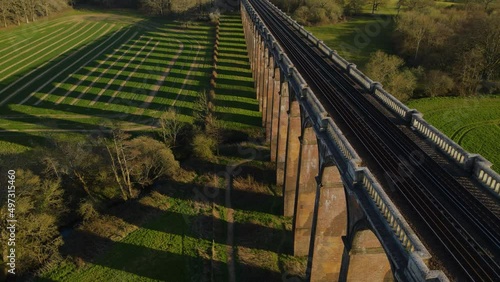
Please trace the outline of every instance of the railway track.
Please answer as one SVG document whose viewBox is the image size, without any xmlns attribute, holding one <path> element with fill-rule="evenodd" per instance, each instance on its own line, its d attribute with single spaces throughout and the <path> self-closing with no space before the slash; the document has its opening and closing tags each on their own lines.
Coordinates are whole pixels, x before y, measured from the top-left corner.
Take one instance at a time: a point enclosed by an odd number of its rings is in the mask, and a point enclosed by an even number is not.
<svg viewBox="0 0 500 282">
<path fill-rule="evenodd" d="M 285 51 L 295 66 L 335 120 L 343 125 L 347 132 L 370 156 L 376 164 L 375 170 L 386 172 L 386 180 L 412 209 L 412 216 L 416 216 L 423 222 L 438 244 L 439 251 L 445 251 L 447 255 L 461 271 L 460 277 L 476 281 L 499 281 L 500 274 L 500 222 L 498 213 L 492 211 L 492 203 L 487 207 L 440 166 L 383 114 L 372 105 L 361 91 L 354 86 L 354 82 L 348 78 L 344 72 L 326 60 L 323 55 L 284 20 L 280 20 L 281 16 L 266 0 L 248 0 Z"/>
</svg>

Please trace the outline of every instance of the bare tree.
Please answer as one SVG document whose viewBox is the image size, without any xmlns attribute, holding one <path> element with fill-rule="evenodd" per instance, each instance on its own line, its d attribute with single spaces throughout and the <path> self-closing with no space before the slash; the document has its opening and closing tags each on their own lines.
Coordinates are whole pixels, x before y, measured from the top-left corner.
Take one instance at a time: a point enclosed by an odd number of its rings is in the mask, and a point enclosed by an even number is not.
<svg viewBox="0 0 500 282">
<path fill-rule="evenodd" d="M 159 121 L 160 129 L 160 134 L 165 144 L 170 147 L 176 147 L 179 135 L 182 131 L 185 126 L 183 122 L 181 122 L 179 116 L 174 108 L 169 108 L 169 109 L 164 117 L 163 115 Z"/>
<path fill-rule="evenodd" d="M 123 199 L 126 200 L 132 197 L 133 193 L 132 188 L 132 183 L 130 174 L 130 170 L 128 166 L 128 161 L 125 154 L 124 142 L 129 136 L 119 129 L 114 129 L 112 132 L 112 137 L 111 144 L 105 140 L 104 142 L 111 161 L 111 166 L 116 182 L 119 187 L 122 194 Z"/>
<path fill-rule="evenodd" d="M 147 13 L 153 15 L 158 15 L 162 16 L 165 15 L 171 11 L 172 7 L 172 0 L 141 0 L 140 3 L 141 9 Z"/>
</svg>

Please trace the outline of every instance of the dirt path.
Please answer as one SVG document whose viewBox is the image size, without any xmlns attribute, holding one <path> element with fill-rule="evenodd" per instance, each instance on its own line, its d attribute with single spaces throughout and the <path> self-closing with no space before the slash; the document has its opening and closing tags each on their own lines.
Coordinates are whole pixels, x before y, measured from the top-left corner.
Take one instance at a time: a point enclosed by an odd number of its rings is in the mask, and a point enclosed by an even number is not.
<svg viewBox="0 0 500 282">
<path fill-rule="evenodd" d="M 27 83 L 22 86 L 12 93 L 1 102 L 0 101 L 0 106 L 4 104 L 14 96 L 24 89 L 29 86 L 41 77 L 55 68 L 60 66 L 64 62 L 70 58 L 71 58 L 80 51 L 87 47 L 87 44 L 86 44 L 65 58 L 35 77 Z M 1 91 L 0 92 L 0 96 L 5 90 L 12 88 L 16 84 L 33 73 L 44 67 L 58 58 L 57 57 L 44 63 L 23 76 L 12 83 Z M 38 91 L 53 81 L 49 80 L 40 87 L 34 91 L 19 104 L 25 103 L 29 99 Z M 64 51 L 64 53 L 70 50 L 83 42 L 100 31 L 104 26 L 98 30 L 94 33 L 83 39 L 81 41 Z M 84 56 L 82 56 L 77 60 L 54 76 L 52 77 L 54 78 L 58 76 L 65 71 L 80 61 Z M 114 36 L 110 36 L 109 38 L 93 49 L 88 53 L 92 52 L 105 43 Z M 109 32 L 115 25 L 110 25 L 103 35 Z"/>
</svg>

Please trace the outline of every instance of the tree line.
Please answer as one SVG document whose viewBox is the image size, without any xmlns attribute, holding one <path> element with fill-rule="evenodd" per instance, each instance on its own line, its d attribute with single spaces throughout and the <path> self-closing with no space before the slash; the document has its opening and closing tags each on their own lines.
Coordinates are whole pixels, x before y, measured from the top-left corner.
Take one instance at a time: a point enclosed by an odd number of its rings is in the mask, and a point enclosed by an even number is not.
<svg viewBox="0 0 500 282">
<path fill-rule="evenodd" d="M 183 14 L 190 11 L 195 11 L 199 12 L 209 10 L 213 5 L 213 0 L 0 0 L 0 19 L 4 27 L 11 25 L 19 25 L 22 23 L 28 23 L 33 22 L 42 17 L 46 17 L 74 6 L 87 5 L 92 5 L 104 8 L 127 8 L 139 10 L 146 14 L 156 16 L 162 16 L 174 14 Z"/>
<path fill-rule="evenodd" d="M 395 7 L 394 28 L 392 39 L 394 54 L 386 54 L 380 51 L 371 55 L 371 59 L 363 69 L 369 77 L 384 84 L 384 88 L 403 101 L 413 97 L 452 95 L 470 96 L 480 93 L 492 94 L 500 92 L 500 29 L 499 4 L 492 0 L 464 0 L 459 3 L 446 6 L 438 6 L 434 0 L 398 0 Z M 379 8 L 389 4 L 387 0 L 271 0 L 279 7 L 303 25 L 312 25 L 334 23 L 346 20 L 347 17 L 362 13 L 363 9 L 369 8 L 373 15 Z"/>
<path fill-rule="evenodd" d="M 425 92 L 430 96 L 447 95 L 450 90 L 463 96 L 474 95 L 479 92 L 490 93 L 500 90 L 493 82 L 500 79 L 500 18 L 498 14 L 498 8 L 494 8 L 490 1 L 480 0 L 459 6 L 448 8 L 440 8 L 430 5 L 418 9 L 414 9 L 403 12 L 396 20 L 395 42 L 397 51 L 410 65 L 424 67 L 427 71 L 424 78 L 425 84 Z"/>
<path fill-rule="evenodd" d="M 17 24 L 33 22 L 42 17 L 46 17 L 66 9 L 71 5 L 73 5 L 74 0 L 0 0 L 0 15 L 3 27 L 13 24 Z"/>
<path fill-rule="evenodd" d="M 445 96 L 449 95 L 472 96 L 479 94 L 491 94 L 500 92 L 500 20 L 498 16 L 498 7 L 494 7 L 490 1 L 479 0 L 474 2 L 470 1 L 462 5 L 444 8 L 436 7 L 433 1 L 407 7 L 395 18 L 394 49 L 397 55 L 389 55 L 379 51 L 372 55 L 370 62 L 364 67 L 367 75 L 383 84 L 385 88 L 402 101 L 412 98 L 426 96 Z"/>
</svg>

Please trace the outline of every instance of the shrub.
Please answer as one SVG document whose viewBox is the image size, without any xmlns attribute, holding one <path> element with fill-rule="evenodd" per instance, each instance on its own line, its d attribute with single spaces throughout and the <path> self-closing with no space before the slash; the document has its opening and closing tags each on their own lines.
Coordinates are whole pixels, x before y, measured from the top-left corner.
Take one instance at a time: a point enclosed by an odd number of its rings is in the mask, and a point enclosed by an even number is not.
<svg viewBox="0 0 500 282">
<path fill-rule="evenodd" d="M 307 25 L 308 24 L 308 20 L 310 16 L 310 12 L 308 7 L 306 6 L 301 6 L 294 12 L 293 16 L 297 22 L 303 25 Z"/>
<path fill-rule="evenodd" d="M 202 159 L 206 159 L 209 160 L 214 158 L 214 152 L 216 148 L 216 143 L 215 139 L 203 134 L 199 134 L 194 137 L 192 144 L 193 148 L 193 155 L 198 158 Z"/>
<path fill-rule="evenodd" d="M 424 91 L 427 95 L 431 97 L 440 96 L 444 96 L 448 94 L 454 87 L 454 83 L 453 79 L 443 72 L 438 70 L 430 70 L 425 76 L 425 80 Z"/>
<path fill-rule="evenodd" d="M 78 212 L 81 217 L 82 215 L 82 217 L 84 221 L 89 220 L 95 218 L 99 215 L 99 213 L 96 208 L 96 205 L 94 201 L 90 199 L 86 199 L 79 205 Z"/>
<path fill-rule="evenodd" d="M 220 15 L 220 11 L 217 9 L 209 13 L 209 17 L 211 22 L 215 24 L 218 24 L 219 23 Z"/>
</svg>

